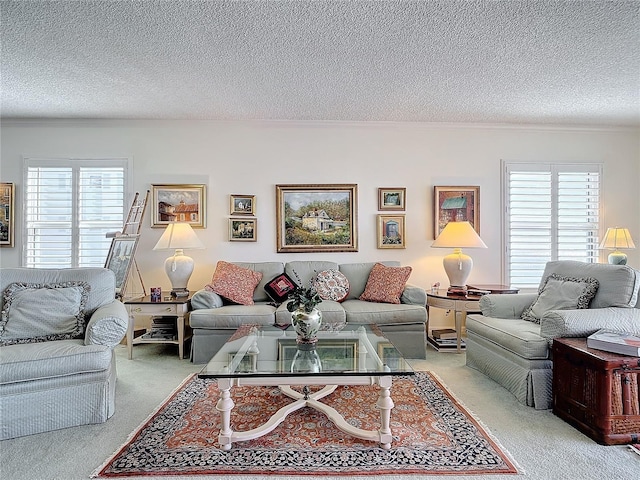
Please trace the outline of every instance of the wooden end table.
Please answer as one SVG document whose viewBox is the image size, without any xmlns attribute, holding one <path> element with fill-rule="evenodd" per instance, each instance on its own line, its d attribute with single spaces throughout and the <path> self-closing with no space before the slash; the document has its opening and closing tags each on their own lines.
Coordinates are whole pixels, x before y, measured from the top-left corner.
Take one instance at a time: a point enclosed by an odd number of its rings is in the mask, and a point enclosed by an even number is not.
<svg viewBox="0 0 640 480">
<path fill-rule="evenodd" d="M 164 297 L 159 301 L 151 301 L 151 296 L 145 296 L 126 300 L 124 304 L 129 315 L 129 322 L 127 332 L 127 338 L 128 358 L 133 359 L 133 345 L 138 344 L 149 343 L 174 344 L 178 345 L 178 354 L 180 359 L 184 359 L 184 342 L 192 336 L 186 333 L 186 327 L 188 327 L 189 305 L 190 296 L 177 298 L 171 297 Z M 177 338 L 175 339 L 134 337 L 135 320 L 136 316 L 163 317 L 176 317 Z"/>
</svg>

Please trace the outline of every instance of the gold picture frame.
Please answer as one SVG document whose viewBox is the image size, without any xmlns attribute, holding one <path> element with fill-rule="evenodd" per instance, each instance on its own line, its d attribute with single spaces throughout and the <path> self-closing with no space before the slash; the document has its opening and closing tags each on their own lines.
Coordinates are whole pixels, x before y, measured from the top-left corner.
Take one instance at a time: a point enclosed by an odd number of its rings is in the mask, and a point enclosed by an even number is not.
<svg viewBox="0 0 640 480">
<path fill-rule="evenodd" d="M 480 186 L 434 186 L 434 238 L 437 238 L 449 221 L 469 221 L 472 227 L 480 234 L 480 221 L 479 217 L 480 211 L 479 190 Z"/>
<path fill-rule="evenodd" d="M 255 215 L 255 195 L 250 195 L 230 194 L 230 215 Z"/>
<path fill-rule="evenodd" d="M 277 252 L 358 252 L 357 204 L 357 184 L 327 184 L 319 185 L 301 184 L 299 185 L 276 185 L 276 206 Z"/>
<path fill-rule="evenodd" d="M 378 211 L 405 211 L 406 207 L 406 187 L 398 187 L 396 188 L 378 188 Z"/>
<path fill-rule="evenodd" d="M 405 214 L 399 214 L 393 215 L 389 214 L 379 214 L 377 217 L 377 248 L 382 249 L 402 249 L 406 248 L 406 237 Z"/>
<path fill-rule="evenodd" d="M 229 218 L 229 241 L 257 242 L 257 219 L 239 218 Z"/>
<path fill-rule="evenodd" d="M 0 247 L 14 247 L 15 235 L 15 187 L 13 183 L 9 183 L 1 182 L 0 187 Z"/>
<path fill-rule="evenodd" d="M 188 223 L 194 228 L 206 228 L 206 186 L 203 184 L 152 184 L 152 205 L 151 228 L 162 228 L 171 223 L 181 222 Z"/>
<path fill-rule="evenodd" d="M 127 282 L 131 268 L 135 261 L 135 256 L 139 235 L 127 235 L 113 238 L 107 258 L 105 263 L 105 267 L 113 271 L 116 278 L 116 283 L 115 287 L 116 295 L 120 297 L 124 296 Z"/>
</svg>

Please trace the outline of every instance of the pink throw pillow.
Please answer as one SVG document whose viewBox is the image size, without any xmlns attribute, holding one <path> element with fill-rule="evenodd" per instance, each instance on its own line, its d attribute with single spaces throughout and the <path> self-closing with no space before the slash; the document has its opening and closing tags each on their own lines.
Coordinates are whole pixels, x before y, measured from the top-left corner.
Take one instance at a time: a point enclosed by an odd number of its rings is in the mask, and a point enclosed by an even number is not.
<svg viewBox="0 0 640 480">
<path fill-rule="evenodd" d="M 359 298 L 361 300 L 382 303 L 388 303 L 401 304 L 400 299 L 412 270 L 410 266 L 404 267 L 389 267 L 379 263 L 376 263 L 371 271 L 364 291 Z"/>
<path fill-rule="evenodd" d="M 262 273 L 245 268 L 223 261 L 218 261 L 211 283 L 205 286 L 206 290 L 211 291 L 232 302 L 243 305 L 254 305 L 253 295 L 256 288 L 262 278 Z"/>
</svg>

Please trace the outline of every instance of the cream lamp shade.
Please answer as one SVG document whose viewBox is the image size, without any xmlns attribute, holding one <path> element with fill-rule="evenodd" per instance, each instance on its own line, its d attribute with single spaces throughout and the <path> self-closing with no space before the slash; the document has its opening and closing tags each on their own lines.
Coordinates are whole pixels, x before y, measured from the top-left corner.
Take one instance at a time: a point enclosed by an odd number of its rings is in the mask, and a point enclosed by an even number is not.
<svg viewBox="0 0 640 480">
<path fill-rule="evenodd" d="M 443 264 L 446 273 L 449 279 L 450 286 L 449 290 L 466 290 L 466 283 L 473 266 L 473 260 L 467 255 L 462 252 L 462 248 L 488 248 L 468 221 L 458 222 L 451 222 L 448 223 L 432 244 L 433 248 L 454 248 L 452 253 L 444 257 Z"/>
<path fill-rule="evenodd" d="M 171 294 L 174 296 L 184 296 L 189 294 L 187 287 L 189 279 L 194 269 L 194 262 L 192 258 L 184 255 L 184 249 L 201 249 L 205 248 L 203 244 L 196 235 L 190 224 L 186 223 L 169 223 L 163 234 L 153 249 L 154 250 L 166 250 L 170 249 L 175 250 L 174 255 L 166 259 L 165 264 L 165 271 L 171 283 L 172 289 Z"/>
<path fill-rule="evenodd" d="M 615 251 L 608 255 L 608 264 L 625 265 L 627 262 L 627 255 L 619 250 L 622 249 L 634 249 L 635 245 L 627 228 L 611 227 L 613 228 L 608 228 L 604 238 L 599 247 L 601 249 L 609 249 Z"/>
</svg>

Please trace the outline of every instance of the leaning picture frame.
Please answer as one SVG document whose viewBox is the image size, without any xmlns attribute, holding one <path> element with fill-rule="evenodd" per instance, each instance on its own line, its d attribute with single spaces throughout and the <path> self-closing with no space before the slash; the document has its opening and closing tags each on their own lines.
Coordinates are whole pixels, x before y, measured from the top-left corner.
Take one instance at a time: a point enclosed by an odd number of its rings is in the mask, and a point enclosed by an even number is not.
<svg viewBox="0 0 640 480">
<path fill-rule="evenodd" d="M 382 363 L 386 365 L 393 370 L 402 369 L 406 369 L 406 364 L 404 358 L 396 348 L 389 342 L 379 342 L 377 345 L 377 352 L 380 359 Z"/>
<path fill-rule="evenodd" d="M 151 228 L 161 228 L 171 223 L 181 222 L 182 223 L 188 223 L 194 228 L 206 228 L 206 186 L 203 184 L 152 184 L 152 205 Z"/>
<path fill-rule="evenodd" d="M 230 194 L 230 215 L 255 215 L 255 195 L 248 195 Z"/>
<path fill-rule="evenodd" d="M 480 223 L 479 186 L 434 186 L 434 238 L 437 238 L 449 221 L 468 221 L 478 234 L 480 234 Z"/>
<path fill-rule="evenodd" d="M 299 185 L 276 185 L 276 212 L 277 252 L 358 252 L 357 204 L 357 184 L 329 184 L 315 185 L 301 184 Z"/>
<path fill-rule="evenodd" d="M 357 367 L 357 339 L 347 339 L 343 340 L 333 339 L 319 339 L 316 345 L 316 350 L 321 360 L 322 367 L 322 371 L 326 372 L 333 371 L 355 371 Z M 298 350 L 297 341 L 294 337 L 285 339 L 278 339 L 278 367 L 280 372 L 287 372 L 291 370 L 291 365 L 295 355 Z"/>
<path fill-rule="evenodd" d="M 396 188 L 378 188 L 378 211 L 405 211 L 406 207 L 406 188 L 402 187 Z"/>
<path fill-rule="evenodd" d="M 113 238 L 107 258 L 105 263 L 105 267 L 113 271 L 116 278 L 116 296 L 122 297 L 124 294 L 128 277 L 133 264 L 138 241 L 140 235 L 128 235 Z"/>
<path fill-rule="evenodd" d="M 15 187 L 13 183 L 9 183 L 1 182 L 0 187 L 0 246 L 5 247 L 14 247 L 15 231 Z"/>
<path fill-rule="evenodd" d="M 382 249 L 402 249 L 406 248 L 406 238 L 405 215 L 401 214 L 394 215 L 388 214 L 379 214 L 377 217 L 377 248 Z"/>
<path fill-rule="evenodd" d="M 229 218 L 229 241 L 257 242 L 257 219 L 239 218 Z"/>
</svg>

